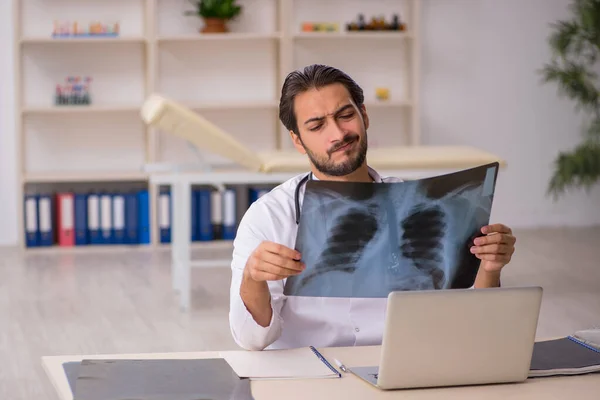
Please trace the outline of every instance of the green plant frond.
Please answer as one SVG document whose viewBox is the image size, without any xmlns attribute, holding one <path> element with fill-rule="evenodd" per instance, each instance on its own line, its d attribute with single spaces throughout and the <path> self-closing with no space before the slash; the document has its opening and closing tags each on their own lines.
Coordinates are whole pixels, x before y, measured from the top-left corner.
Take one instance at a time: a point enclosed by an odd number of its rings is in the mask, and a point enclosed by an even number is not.
<svg viewBox="0 0 600 400">
<path fill-rule="evenodd" d="M 577 110 L 586 109 L 592 111 L 598 110 L 599 102 L 599 93 L 594 83 L 597 77 L 595 73 L 587 69 L 582 65 L 567 62 L 565 66 L 560 66 L 555 62 L 546 65 L 541 71 L 543 82 L 553 82 L 557 83 L 560 95 L 566 96 L 571 99 L 577 100 Z"/>
<path fill-rule="evenodd" d="M 570 48 L 579 30 L 578 25 L 574 22 L 559 21 L 550 25 L 556 30 L 549 38 L 549 42 L 550 46 L 554 52 L 564 58 L 566 58 Z"/>
<path fill-rule="evenodd" d="M 600 116 L 595 117 L 586 129 L 585 134 L 586 132 L 586 137 L 587 139 L 592 141 L 596 140 L 600 140 Z"/>
<path fill-rule="evenodd" d="M 556 199 L 567 190 L 574 187 L 582 187 L 588 190 L 600 180 L 600 141 L 586 141 L 578 146 L 570 152 L 561 152 L 555 160 L 555 170 L 548 186 L 548 194 L 551 194 Z"/>
<path fill-rule="evenodd" d="M 548 185 L 548 194 L 552 194 L 555 199 L 569 188 L 581 187 L 589 190 L 600 178 L 600 93 L 597 86 L 600 54 L 600 0 L 573 0 L 570 6 L 571 19 L 567 21 L 559 21 L 553 24 L 553 31 L 548 40 L 552 54 L 551 62 L 538 71 L 544 83 L 552 82 L 557 85 L 559 94 L 577 102 L 575 108 L 579 111 L 586 111 L 589 123 L 584 130 L 584 141 L 571 151 L 559 153 L 554 163 L 554 172 Z"/>
</svg>

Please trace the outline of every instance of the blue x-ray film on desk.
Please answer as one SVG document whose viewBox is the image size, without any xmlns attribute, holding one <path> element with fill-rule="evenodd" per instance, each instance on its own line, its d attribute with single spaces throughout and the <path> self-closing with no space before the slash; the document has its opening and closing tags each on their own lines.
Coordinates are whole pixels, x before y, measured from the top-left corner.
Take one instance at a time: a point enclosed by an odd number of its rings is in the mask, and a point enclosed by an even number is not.
<svg viewBox="0 0 600 400">
<path fill-rule="evenodd" d="M 307 269 L 298 275 L 286 279 L 284 294 L 290 296 L 364 298 L 383 298 L 393 291 L 467 288 L 473 285 L 481 261 L 469 251 L 475 237 L 482 236 L 481 228 L 489 223 L 499 163 L 494 163 L 431 178 L 391 183 L 356 183 L 310 180 L 306 186 L 295 248 L 300 252 Z"/>
</svg>

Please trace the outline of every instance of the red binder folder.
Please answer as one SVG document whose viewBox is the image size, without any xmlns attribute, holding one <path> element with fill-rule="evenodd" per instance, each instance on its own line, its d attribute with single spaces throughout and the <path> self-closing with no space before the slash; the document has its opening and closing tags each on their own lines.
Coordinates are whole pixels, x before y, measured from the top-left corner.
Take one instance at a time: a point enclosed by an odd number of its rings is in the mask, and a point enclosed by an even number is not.
<svg viewBox="0 0 600 400">
<path fill-rule="evenodd" d="M 73 193 L 57 193 L 57 220 L 58 242 L 59 246 L 74 246 L 75 242 L 74 221 L 74 197 Z"/>
</svg>

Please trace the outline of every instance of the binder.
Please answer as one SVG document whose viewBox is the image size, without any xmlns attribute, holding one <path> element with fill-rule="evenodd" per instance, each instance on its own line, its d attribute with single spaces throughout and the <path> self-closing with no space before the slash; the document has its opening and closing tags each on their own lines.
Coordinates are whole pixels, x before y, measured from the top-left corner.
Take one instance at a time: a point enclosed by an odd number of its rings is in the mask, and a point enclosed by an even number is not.
<svg viewBox="0 0 600 400">
<path fill-rule="evenodd" d="M 89 243 L 93 245 L 103 244 L 102 243 L 100 228 L 100 196 L 94 193 L 88 194 L 87 205 L 87 219 L 88 233 Z"/>
<path fill-rule="evenodd" d="M 249 191 L 249 206 L 256 201 L 261 197 L 270 191 L 266 189 L 250 188 Z"/>
<path fill-rule="evenodd" d="M 53 203 L 52 199 L 50 195 L 45 194 L 39 196 L 38 203 L 39 229 L 40 233 L 39 240 L 39 246 L 52 246 L 55 242 L 53 222 Z"/>
<path fill-rule="evenodd" d="M 137 191 L 138 222 L 138 240 L 139 244 L 150 244 L 150 211 L 149 194 L 147 189 Z"/>
<path fill-rule="evenodd" d="M 74 197 L 73 193 L 57 193 L 56 197 L 57 201 L 57 220 L 58 242 L 58 246 L 69 247 L 75 245 L 74 222 L 75 217 L 74 202 Z"/>
<path fill-rule="evenodd" d="M 211 210 L 211 202 L 212 194 L 211 190 L 206 189 L 198 190 L 198 203 L 199 205 L 198 222 L 199 240 L 204 241 L 208 241 L 213 240 L 213 226 L 211 218 L 212 215 Z"/>
<path fill-rule="evenodd" d="M 191 214 L 191 219 L 190 223 L 191 225 L 190 229 L 191 237 L 191 241 L 199 241 L 198 219 L 200 214 L 199 205 L 199 190 L 191 190 L 191 199 L 190 203 L 191 211 L 190 216 Z"/>
<path fill-rule="evenodd" d="M 123 244 L 125 236 L 125 200 L 123 194 L 114 194 L 112 197 L 112 244 Z"/>
<path fill-rule="evenodd" d="M 238 185 L 234 190 L 236 195 L 235 204 L 235 226 L 237 227 L 241 221 L 242 218 L 248 208 L 249 200 L 249 190 L 247 186 L 242 185 Z"/>
<path fill-rule="evenodd" d="M 217 240 L 222 239 L 223 223 L 223 210 L 222 203 L 223 201 L 221 192 L 217 190 L 211 192 L 211 221 L 213 236 L 212 234 L 213 239 Z"/>
<path fill-rule="evenodd" d="M 36 195 L 24 195 L 24 203 L 25 237 L 25 241 L 26 247 L 37 247 L 39 244 L 38 211 L 38 199 Z"/>
<path fill-rule="evenodd" d="M 160 236 L 160 243 L 171 243 L 171 212 L 170 214 L 171 206 L 171 196 L 169 191 L 163 191 L 159 194 L 158 203 L 158 220 Z"/>
<path fill-rule="evenodd" d="M 104 194 L 100 196 L 100 228 L 101 244 L 112 244 L 112 197 L 110 194 Z"/>
<path fill-rule="evenodd" d="M 125 195 L 125 231 L 124 244 L 139 244 L 139 232 L 138 228 L 139 224 L 138 197 L 136 194 L 130 193 Z"/>
<path fill-rule="evenodd" d="M 86 194 L 77 194 L 77 192 L 74 196 L 74 207 L 75 225 L 74 229 L 75 233 L 75 246 L 86 245 L 89 243 L 88 238 L 88 226 L 87 203 L 88 199 Z"/>
<path fill-rule="evenodd" d="M 63 368 L 75 400 L 126 399 L 166 399 L 173 400 L 196 399 L 231 400 L 254 400 L 249 379 L 240 379 L 226 361 L 220 358 L 209 359 L 176 359 L 138 360 L 116 359 L 83 360 L 79 362 L 63 363 Z"/>
<path fill-rule="evenodd" d="M 564 375 L 576 375 L 596 372 L 600 372 L 600 343 L 586 343 L 586 341 L 573 335 L 547 341 L 535 342 L 528 376 L 531 378 Z"/>
<path fill-rule="evenodd" d="M 222 238 L 225 240 L 232 240 L 235 238 L 236 230 L 236 224 L 237 220 L 236 215 L 236 191 L 233 189 L 226 189 L 223 193 L 223 227 Z"/>
</svg>

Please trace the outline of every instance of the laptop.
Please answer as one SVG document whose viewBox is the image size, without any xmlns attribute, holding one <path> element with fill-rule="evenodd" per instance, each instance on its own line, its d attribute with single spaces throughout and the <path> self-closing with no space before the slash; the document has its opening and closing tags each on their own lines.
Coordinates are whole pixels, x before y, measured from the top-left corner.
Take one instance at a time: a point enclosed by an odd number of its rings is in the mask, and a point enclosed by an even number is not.
<svg viewBox="0 0 600 400">
<path fill-rule="evenodd" d="M 398 389 L 522 382 L 527 379 L 531 362 L 543 290 L 539 287 L 504 288 L 434 290 L 393 292 L 388 295 L 386 318 L 379 365 L 346 368 L 358 377 L 380 389 Z"/>
</svg>

